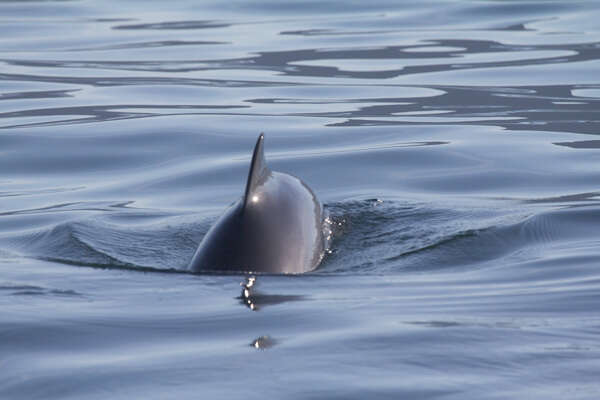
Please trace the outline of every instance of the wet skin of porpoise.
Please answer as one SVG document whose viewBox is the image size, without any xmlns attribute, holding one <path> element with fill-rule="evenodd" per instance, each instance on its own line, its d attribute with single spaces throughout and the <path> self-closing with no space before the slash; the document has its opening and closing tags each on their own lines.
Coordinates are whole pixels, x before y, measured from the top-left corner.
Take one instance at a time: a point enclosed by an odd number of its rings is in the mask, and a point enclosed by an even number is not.
<svg viewBox="0 0 600 400">
<path fill-rule="evenodd" d="M 244 196 L 228 208 L 207 233 L 202 240 L 189 266 L 193 272 L 251 272 L 297 274 L 314 270 L 320 263 L 325 250 L 323 230 L 323 211 L 320 203 L 310 188 L 299 179 L 288 174 L 271 171 L 266 165 L 263 152 L 264 137 L 261 133 L 257 141 L 251 164 Z"/>
</svg>

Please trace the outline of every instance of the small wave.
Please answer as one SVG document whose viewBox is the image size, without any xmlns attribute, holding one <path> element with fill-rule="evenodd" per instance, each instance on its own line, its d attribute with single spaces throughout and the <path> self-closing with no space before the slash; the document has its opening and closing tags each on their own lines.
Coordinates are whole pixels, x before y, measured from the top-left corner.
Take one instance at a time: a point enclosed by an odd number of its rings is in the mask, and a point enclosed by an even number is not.
<svg viewBox="0 0 600 400">
<path fill-rule="evenodd" d="M 195 223 L 178 221 L 176 217 L 172 217 L 155 224 L 131 227 L 129 226 L 107 223 L 97 219 L 61 223 L 49 228 L 11 241 L 25 256 L 54 262 L 99 268 L 128 269 L 143 271 L 176 272 L 186 272 L 187 265 L 201 237 L 208 228 L 208 223 L 204 222 Z"/>
<path fill-rule="evenodd" d="M 597 227 L 600 222 L 600 208 L 596 206 L 569 207 L 515 216 L 511 213 L 497 215 L 491 212 L 486 216 L 486 210 L 473 210 L 439 209 L 420 204 L 406 204 L 366 200 L 357 202 L 339 203 L 331 206 L 334 231 L 333 253 L 329 255 L 321 272 L 350 274 L 359 273 L 371 274 L 428 271 L 440 271 L 455 268 L 464 269 L 483 268 L 487 265 L 497 266 L 498 262 L 485 264 L 490 261 L 506 257 L 527 259 L 536 254 L 543 254 L 549 248 L 565 243 L 586 239 L 597 234 Z"/>
<path fill-rule="evenodd" d="M 49 295 L 60 296 L 82 296 L 82 294 L 70 289 L 62 289 L 48 288 L 32 285 L 4 284 L 0 286 L 0 294 L 7 293 L 11 295 L 24 296 L 22 295 L 31 296 Z"/>
<path fill-rule="evenodd" d="M 439 209 L 417 203 L 413 204 L 393 201 L 383 201 L 376 199 L 336 203 L 328 206 L 333 221 L 334 237 L 332 247 L 333 253 L 328 258 L 322 271 L 329 272 L 354 273 L 384 273 L 389 271 L 390 267 L 398 264 L 395 260 L 400 259 L 405 255 L 418 252 L 447 240 L 449 236 L 460 232 L 460 218 L 456 211 Z"/>
<path fill-rule="evenodd" d="M 316 270 L 315 274 L 393 274 L 406 272 L 463 270 L 486 268 L 487 265 L 498 266 L 497 260 L 503 258 L 530 258 L 560 243 L 567 243 L 594 236 L 600 221 L 599 206 L 591 205 L 566 207 L 541 211 L 534 209 L 517 213 L 505 209 L 499 211 L 490 207 L 463 209 L 455 207 L 445 209 L 422 203 L 411 203 L 392 200 L 368 199 L 327 204 L 325 208 L 329 215 L 325 227 L 330 238 L 329 249 L 320 268 Z M 102 268 L 158 272 L 188 273 L 187 266 L 202 237 L 209 229 L 213 218 L 191 222 L 187 216 L 171 216 L 158 219 L 149 224 L 132 223 L 124 216 L 117 219 L 99 217 L 61 223 L 11 240 L 14 249 L 24 256 L 72 265 Z"/>
</svg>

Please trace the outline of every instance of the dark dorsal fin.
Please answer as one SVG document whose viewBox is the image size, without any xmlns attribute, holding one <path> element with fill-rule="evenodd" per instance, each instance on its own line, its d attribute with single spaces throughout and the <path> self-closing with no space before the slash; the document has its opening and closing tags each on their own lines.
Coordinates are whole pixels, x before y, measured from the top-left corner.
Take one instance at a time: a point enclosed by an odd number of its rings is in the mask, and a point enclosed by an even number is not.
<svg viewBox="0 0 600 400">
<path fill-rule="evenodd" d="M 270 171 L 266 164 L 263 149 L 264 135 L 262 132 L 258 138 L 255 146 L 251 163 L 244 196 L 244 208 L 252 199 L 253 193 L 257 186 L 259 186 L 263 179 Z"/>
</svg>

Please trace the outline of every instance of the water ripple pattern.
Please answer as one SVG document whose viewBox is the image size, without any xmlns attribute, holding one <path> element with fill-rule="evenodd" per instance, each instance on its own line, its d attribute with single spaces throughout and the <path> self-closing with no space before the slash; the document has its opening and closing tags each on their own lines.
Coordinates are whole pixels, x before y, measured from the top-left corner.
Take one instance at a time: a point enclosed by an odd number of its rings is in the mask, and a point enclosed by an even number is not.
<svg viewBox="0 0 600 400">
<path fill-rule="evenodd" d="M 593 1 L 471 1 L 369 2 L 242 0 L 114 2 L 0 0 L 0 399 L 221 398 L 362 399 L 366 398 L 473 399 L 596 399 L 600 390 L 599 304 L 600 298 L 600 3 Z M 254 141 L 264 131 L 266 158 L 273 169 L 301 177 L 325 204 L 334 239 L 319 269 L 301 276 L 192 275 L 186 268 L 200 240 L 225 207 L 242 195 Z"/>
</svg>

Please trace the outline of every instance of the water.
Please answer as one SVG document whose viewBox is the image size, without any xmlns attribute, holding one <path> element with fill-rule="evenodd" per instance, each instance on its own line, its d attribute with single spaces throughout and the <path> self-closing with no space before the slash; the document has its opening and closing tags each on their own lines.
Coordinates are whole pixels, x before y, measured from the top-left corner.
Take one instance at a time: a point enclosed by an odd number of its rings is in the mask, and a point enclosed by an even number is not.
<svg viewBox="0 0 600 400">
<path fill-rule="evenodd" d="M 275 2 L 93 1 L 0 2 L 0 399 L 263 398 L 327 399 L 338 398 L 480 399 L 484 398 L 597 399 L 599 394 L 600 274 L 600 118 L 600 3 L 579 1 Z M 185 269 L 204 233 L 225 208 L 242 194 L 254 140 L 262 130 L 266 135 L 265 154 L 272 169 L 298 175 L 312 187 L 336 221 L 333 251 L 317 271 L 301 276 L 260 276 L 251 299 L 239 298 L 243 276 L 191 275 Z"/>
</svg>

